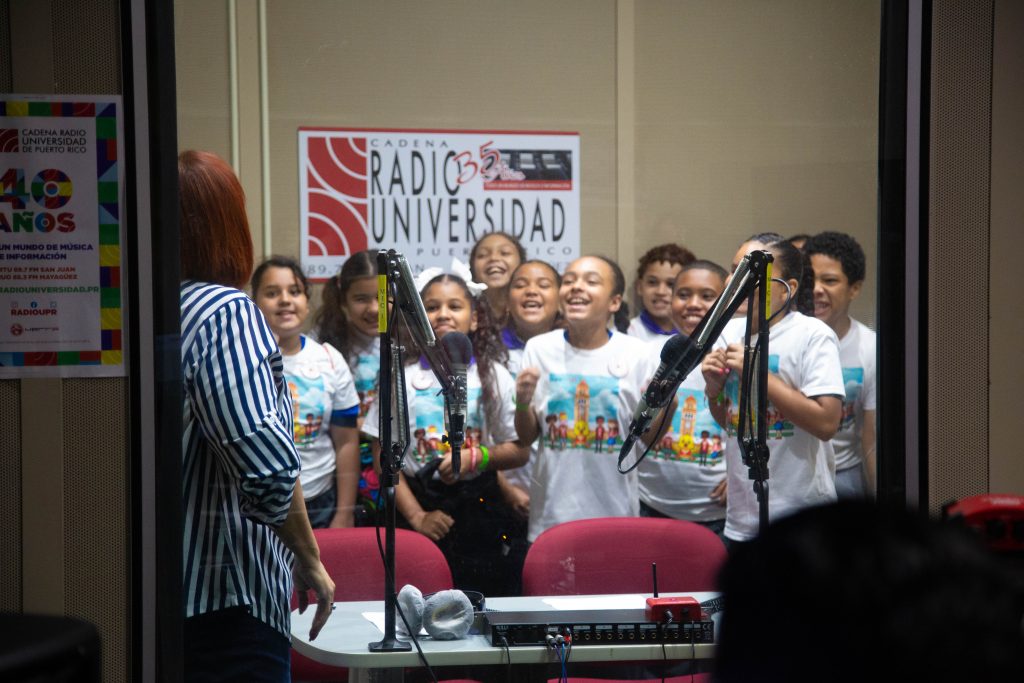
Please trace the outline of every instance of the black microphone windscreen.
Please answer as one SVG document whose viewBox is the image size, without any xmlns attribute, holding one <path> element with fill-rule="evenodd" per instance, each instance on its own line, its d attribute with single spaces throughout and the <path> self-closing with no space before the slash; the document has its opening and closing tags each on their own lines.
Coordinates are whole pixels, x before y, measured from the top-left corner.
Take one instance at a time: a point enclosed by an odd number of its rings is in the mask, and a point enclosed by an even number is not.
<svg viewBox="0 0 1024 683">
<path fill-rule="evenodd" d="M 660 359 L 664 362 L 671 362 L 678 358 L 690 341 L 689 336 L 682 334 L 676 334 L 668 339 L 662 349 Z"/>
<path fill-rule="evenodd" d="M 453 364 L 469 366 L 473 353 L 472 341 L 466 335 L 456 331 L 448 332 L 440 341 Z"/>
</svg>

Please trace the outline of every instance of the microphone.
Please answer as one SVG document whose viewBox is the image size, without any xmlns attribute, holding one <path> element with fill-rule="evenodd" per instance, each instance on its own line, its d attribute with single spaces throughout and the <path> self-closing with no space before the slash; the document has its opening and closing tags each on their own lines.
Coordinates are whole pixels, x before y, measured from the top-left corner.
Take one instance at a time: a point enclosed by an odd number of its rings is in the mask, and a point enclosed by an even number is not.
<svg viewBox="0 0 1024 683">
<path fill-rule="evenodd" d="M 393 267 L 396 271 L 391 274 L 396 290 L 396 303 L 408 318 L 412 318 L 410 325 L 417 334 L 418 340 L 432 347 L 436 345 L 436 340 L 433 330 L 430 325 L 419 293 L 416 289 L 414 279 L 406 259 L 402 254 L 392 251 L 389 255 Z"/>
<path fill-rule="evenodd" d="M 648 430 L 650 424 L 664 406 L 670 403 L 673 395 L 680 384 L 700 363 L 744 300 L 758 284 L 758 279 L 751 267 L 751 257 L 756 257 L 759 262 L 772 262 L 772 253 L 765 251 L 755 251 L 744 256 L 729 280 L 724 290 L 690 336 L 676 335 L 667 341 L 661 352 L 661 362 L 634 414 L 629 433 L 621 448 L 618 462 L 620 473 L 626 474 L 638 465 L 643 455 L 627 470 L 622 470 L 622 464 L 639 437 Z"/>
<path fill-rule="evenodd" d="M 452 468 L 455 475 L 460 474 L 461 460 L 461 451 L 465 438 L 465 425 L 467 406 L 467 369 L 471 362 L 473 351 L 471 339 L 459 332 L 453 331 L 442 337 L 441 343 L 450 361 L 452 389 L 445 393 L 445 411 L 447 438 L 452 454 Z"/>
<path fill-rule="evenodd" d="M 682 371 L 687 364 L 682 361 L 695 349 L 689 336 L 678 334 L 669 338 L 661 352 L 661 362 L 635 410 L 628 437 L 632 441 L 647 431 L 650 424 L 660 413 L 663 408 L 669 403 L 676 389 L 686 376 Z"/>
</svg>

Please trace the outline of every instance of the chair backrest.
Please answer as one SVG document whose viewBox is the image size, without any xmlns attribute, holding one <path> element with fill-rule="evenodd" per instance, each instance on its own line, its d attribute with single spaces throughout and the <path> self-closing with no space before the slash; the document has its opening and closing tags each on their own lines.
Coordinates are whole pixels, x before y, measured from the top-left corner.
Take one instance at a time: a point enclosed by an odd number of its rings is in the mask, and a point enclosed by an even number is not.
<svg viewBox="0 0 1024 683">
<path fill-rule="evenodd" d="M 384 591 L 384 571 L 375 528 L 364 528 L 314 529 L 323 564 L 335 583 L 335 601 L 382 600 Z M 445 557 L 435 543 L 421 534 L 409 530 L 397 529 L 395 538 L 396 554 L 396 591 L 408 582 L 426 594 L 453 587 L 451 573 Z M 347 681 L 348 674 L 344 668 L 324 666 L 292 651 L 292 676 L 296 681 Z M 292 609 L 297 608 L 297 598 L 293 590 Z M 380 529 L 381 546 L 384 542 L 384 530 Z"/>
<path fill-rule="evenodd" d="M 377 530 L 372 527 L 338 529 L 318 529 L 314 531 L 320 550 L 321 559 L 336 585 L 335 601 L 374 600 L 383 599 L 384 583 L 383 565 L 377 541 Z M 403 529 L 396 529 L 396 590 L 408 583 L 416 586 L 425 594 L 452 588 L 452 577 L 447 561 L 436 544 L 421 534 Z M 380 529 L 380 541 L 383 546 L 385 531 Z"/>
<path fill-rule="evenodd" d="M 523 569 L 523 589 L 525 595 L 575 595 L 621 593 L 648 593 L 652 591 L 651 562 L 657 563 L 658 587 L 661 592 L 715 591 L 717 572 L 727 557 L 725 547 L 716 534 L 701 525 L 673 519 L 637 517 L 615 517 L 578 520 L 557 525 L 543 532 L 529 549 Z"/>
</svg>

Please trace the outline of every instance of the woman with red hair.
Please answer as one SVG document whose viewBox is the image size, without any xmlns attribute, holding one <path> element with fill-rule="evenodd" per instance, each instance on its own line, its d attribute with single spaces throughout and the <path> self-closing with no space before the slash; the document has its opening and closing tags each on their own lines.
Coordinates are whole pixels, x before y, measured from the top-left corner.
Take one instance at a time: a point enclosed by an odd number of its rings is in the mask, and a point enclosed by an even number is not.
<svg viewBox="0 0 1024 683">
<path fill-rule="evenodd" d="M 299 459 L 292 441 L 290 398 L 283 380 L 282 359 L 274 337 L 262 313 L 241 289 L 253 267 L 253 252 L 242 188 L 231 167 L 209 152 L 186 151 L 179 156 L 179 188 L 181 248 L 181 336 L 184 407 L 183 436 L 183 496 L 184 516 L 183 593 L 185 605 L 184 654 L 185 680 L 289 681 L 290 620 L 289 605 L 293 575 L 301 609 L 306 609 L 310 589 L 316 594 L 317 610 L 310 636 L 314 638 L 330 614 L 335 586 L 321 563 L 298 481 Z"/>
</svg>

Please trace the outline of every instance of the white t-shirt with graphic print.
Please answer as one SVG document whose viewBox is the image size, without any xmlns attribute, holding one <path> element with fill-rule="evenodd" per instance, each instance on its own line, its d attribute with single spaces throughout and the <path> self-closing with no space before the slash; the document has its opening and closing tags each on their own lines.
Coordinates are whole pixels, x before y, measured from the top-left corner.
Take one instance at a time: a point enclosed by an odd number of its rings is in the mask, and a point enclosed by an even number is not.
<svg viewBox="0 0 1024 683">
<path fill-rule="evenodd" d="M 378 378 L 380 366 L 380 343 L 378 338 L 374 337 L 368 339 L 366 344 L 354 346 L 353 350 L 355 354 L 355 361 L 350 368 L 360 400 L 360 417 L 365 416 L 376 395 Z"/>
<path fill-rule="evenodd" d="M 608 342 L 598 349 L 584 350 L 570 346 L 562 329 L 533 337 L 527 342 L 522 361 L 522 368 L 535 367 L 541 371 L 538 386 L 532 402 L 541 430 L 532 474 L 528 540 L 534 541 L 541 532 L 557 524 L 578 519 L 613 516 L 636 516 L 640 512 L 636 470 L 625 476 L 617 471 L 617 456 L 637 402 L 637 390 L 631 376 L 634 366 L 646 351 L 646 344 L 635 338 L 611 331 Z"/>
<path fill-rule="evenodd" d="M 704 378 L 699 365 L 681 383 L 676 393 L 678 408 L 672 416 L 666 433 L 650 450 L 638 468 L 640 500 L 661 513 L 677 519 L 703 522 L 724 519 L 726 507 L 710 499 L 709 494 L 726 477 L 725 446 L 728 437 L 711 415 L 707 401 Z M 663 348 L 670 337 L 663 337 L 648 344 L 644 359 L 638 364 L 635 375 L 638 386 L 643 389 L 659 367 Z M 664 414 L 653 419 L 652 428 L 660 426 Z"/>
<path fill-rule="evenodd" d="M 442 456 L 451 449 L 441 441 L 445 433 L 444 416 L 444 397 L 440 394 L 441 386 L 432 370 L 417 364 L 405 366 L 405 373 L 411 443 L 402 468 L 406 475 L 413 475 L 429 462 Z M 517 439 L 514 423 L 514 382 L 506 369 L 498 364 L 492 367 L 498 406 L 497 424 L 491 424 L 486 416 L 481 398 L 481 384 L 477 365 L 474 361 L 467 370 L 467 410 L 465 430 L 466 442 L 462 451 L 462 463 L 465 470 L 469 468 L 468 447 L 481 443 L 488 447 Z M 379 438 L 378 402 L 374 400 L 364 420 L 362 431 L 373 438 Z M 467 471 L 462 478 L 471 478 L 476 475 Z"/>
<path fill-rule="evenodd" d="M 861 436 L 865 411 L 874 411 L 876 404 L 875 372 L 876 362 L 876 333 L 858 320 L 851 319 L 851 327 L 839 342 L 841 363 L 846 394 L 843 404 L 843 412 L 839 430 L 832 440 L 835 454 L 837 472 L 863 464 L 863 450 Z"/>
<path fill-rule="evenodd" d="M 283 355 L 284 373 L 292 399 L 293 417 L 293 438 L 302 463 L 300 478 L 304 497 L 310 499 L 324 493 L 331 487 L 336 471 L 336 452 L 330 436 L 331 417 L 334 411 L 350 410 L 358 405 L 359 401 L 349 368 L 339 351 L 329 344 L 322 344 L 303 336 L 302 348 L 297 354 Z"/>
<path fill-rule="evenodd" d="M 530 450 L 530 459 L 523 466 L 503 471 L 504 475 L 509 483 L 519 487 L 528 492 L 531 485 L 532 462 L 536 459 L 536 444 L 532 444 Z M 522 366 L 523 349 L 507 349 L 509 358 L 506 366 L 514 380 Z M 513 392 L 513 401 L 515 396 Z"/>
<path fill-rule="evenodd" d="M 823 441 L 792 423 L 768 402 L 769 488 L 769 519 L 775 520 L 803 508 L 836 501 L 834 452 L 831 442 Z M 828 395 L 844 398 L 838 339 L 830 327 L 820 320 L 795 312 L 790 312 L 769 330 L 769 370 L 809 398 Z M 726 458 L 728 477 L 728 491 L 725 536 L 738 542 L 753 539 L 759 531 L 758 505 L 748 468 L 743 464 L 736 433 L 739 381 L 737 373 L 731 371 L 724 390 L 728 411 Z M 725 348 L 729 343 L 743 342 L 746 322 L 742 317 L 729 321 L 713 348 Z"/>
</svg>

